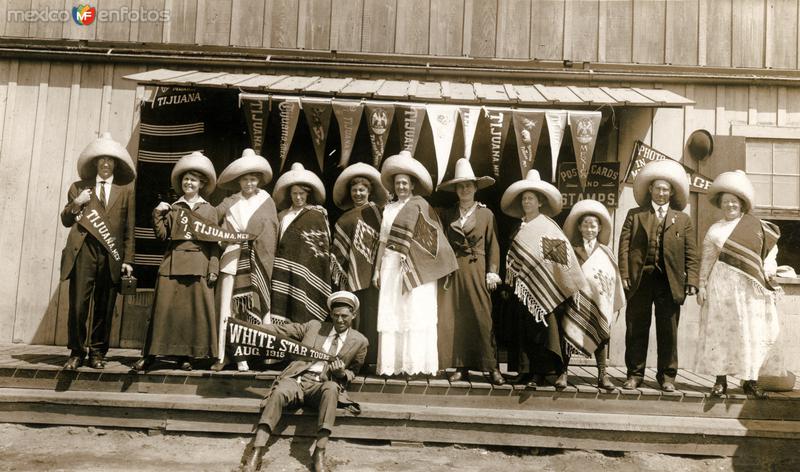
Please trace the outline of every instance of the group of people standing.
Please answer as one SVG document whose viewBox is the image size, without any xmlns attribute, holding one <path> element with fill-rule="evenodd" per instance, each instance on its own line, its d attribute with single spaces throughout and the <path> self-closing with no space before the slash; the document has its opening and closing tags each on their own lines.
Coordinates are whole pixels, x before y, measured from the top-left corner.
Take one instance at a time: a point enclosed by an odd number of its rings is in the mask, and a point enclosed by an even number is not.
<svg viewBox="0 0 800 472">
<path fill-rule="evenodd" d="M 356 295 L 360 309 L 353 326 L 370 342 L 365 361 L 378 375 L 429 376 L 444 372 L 452 382 L 468 378 L 470 369 L 484 372 L 494 385 L 506 382 L 498 368 L 492 323 L 492 292 L 505 283 L 510 296 L 504 308 L 517 322 L 509 357 L 509 370 L 520 373 L 518 381 L 533 388 L 552 378 L 556 388 L 566 387 L 570 353 L 595 354 L 600 388 L 615 388 L 605 369 L 612 322 L 625 304 L 627 378 L 622 388 L 637 388 L 643 380 L 651 320 L 655 318 L 658 345 L 657 380 L 665 391 L 673 390 L 678 367 L 677 332 L 680 308 L 687 296 L 695 295 L 702 306 L 697 371 L 718 375 L 713 394 L 726 393 L 726 374 L 744 374 L 748 393 L 764 396 L 755 379 L 767 369 L 782 370 L 775 347 L 779 326 L 775 304 L 777 291 L 773 284 L 778 228 L 749 214 L 753 206 L 753 186 L 742 171 L 721 173 L 707 195 L 725 217 L 709 229 L 698 258 L 691 218 L 683 212 L 689 197 L 686 175 L 677 161 L 650 162 L 634 179 L 634 196 L 639 206 L 629 211 L 621 232 L 617 259 L 611 248 L 611 216 L 601 202 L 583 200 L 572 208 L 562 228 L 552 219 L 562 211 L 561 193 L 533 170 L 505 190 L 499 205 L 504 213 L 520 220 L 502 262 L 494 212 L 474 199 L 477 191 L 494 184 L 492 177 L 476 177 L 467 159 L 457 161 L 454 176 L 436 189 L 457 194 L 457 204 L 437 211 L 424 199 L 435 190 L 429 172 L 405 150 L 385 160 L 380 171 L 361 162 L 345 168 L 333 186 L 333 203 L 345 212 L 331 228 L 323 206 L 327 191 L 318 176 L 297 163 L 277 180 L 272 196 L 263 188 L 273 179 L 269 162 L 248 148 L 217 177 L 211 161 L 197 151 L 178 160 L 170 181 L 180 199 L 158 204 L 152 214 L 155 237 L 169 242 L 158 273 L 153 308 L 138 370 L 146 370 L 159 355 L 176 358 L 180 367 L 190 371 L 196 358 L 216 359 L 215 369 L 224 367 L 225 326 L 230 316 L 259 324 L 323 321 L 329 316 L 327 301 L 332 292 L 343 289 Z M 70 368 L 80 367 L 88 354 L 92 368 L 103 368 L 115 287 L 121 274 L 131 274 L 134 166 L 126 150 L 105 134 L 83 152 L 77 165 L 82 179 L 71 186 L 61 222 L 72 227 L 62 262 L 62 279 L 70 278 Z M 247 240 L 223 242 L 176 237 L 178 208 L 229 231 L 248 234 Z M 95 213 L 102 215 L 117 245 L 112 248 L 86 224 Z M 218 186 L 234 193 L 215 207 L 204 199 Z M 94 313 L 87 311 L 93 293 Z"/>
</svg>

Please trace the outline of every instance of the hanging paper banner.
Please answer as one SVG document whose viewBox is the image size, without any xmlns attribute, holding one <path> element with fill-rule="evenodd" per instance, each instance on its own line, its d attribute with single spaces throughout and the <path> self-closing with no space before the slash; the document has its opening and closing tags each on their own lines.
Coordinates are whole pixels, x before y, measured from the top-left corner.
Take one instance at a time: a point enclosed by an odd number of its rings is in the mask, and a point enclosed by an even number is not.
<svg viewBox="0 0 800 472">
<path fill-rule="evenodd" d="M 426 114 L 425 106 L 421 104 L 401 104 L 397 103 L 395 114 L 399 121 L 398 122 L 402 138 L 402 145 L 401 150 L 407 150 L 414 156 L 419 139 Z"/>
<path fill-rule="evenodd" d="M 547 111 L 545 114 L 548 130 L 551 153 L 552 175 L 552 182 L 556 182 L 557 164 L 561 146 L 565 132 L 567 120 L 567 111 Z"/>
<path fill-rule="evenodd" d="M 383 159 L 383 155 L 394 115 L 394 104 L 382 102 L 366 102 L 367 122 L 373 158 L 373 166 L 379 169 Z"/>
<path fill-rule="evenodd" d="M 441 183 L 446 172 L 453 140 L 455 132 L 458 107 L 451 105 L 427 105 L 427 109 L 429 120 L 433 134 L 434 146 L 437 162 L 437 180 L 436 185 Z"/>
<path fill-rule="evenodd" d="M 240 95 L 241 105 L 243 106 L 252 148 L 257 154 L 262 155 L 262 147 L 269 117 L 267 101 L 271 98 L 267 95 L 245 95 Z"/>
<path fill-rule="evenodd" d="M 510 124 L 511 110 L 507 109 L 485 107 L 484 112 L 489 122 L 490 132 L 490 153 L 494 177 L 499 179 L 500 173 L 500 166 Z"/>
<path fill-rule="evenodd" d="M 464 140 L 464 156 L 468 161 L 471 157 L 471 154 L 473 142 L 476 130 L 480 111 L 480 107 L 475 107 L 461 106 L 458 110 L 462 125 Z"/>
<path fill-rule="evenodd" d="M 544 120 L 544 113 L 539 111 L 519 110 L 513 110 L 512 114 L 517 143 L 521 175 L 525 176 L 530 169 L 532 169 L 535 156 L 541 134 L 542 125 Z"/>
<path fill-rule="evenodd" d="M 281 130 L 280 147 L 280 170 L 282 171 L 284 164 L 286 160 L 296 127 L 300 111 L 300 102 L 298 98 L 286 98 L 278 104 L 278 108 L 280 117 Z"/>
<path fill-rule="evenodd" d="M 348 165 L 361 119 L 364 106 L 361 101 L 332 100 L 332 107 L 338 123 L 340 132 L 341 152 L 339 163 L 339 168 L 344 168 Z"/>
<path fill-rule="evenodd" d="M 324 170 L 324 156 L 331 115 L 332 111 L 330 99 L 306 98 L 302 98 L 302 105 L 312 138 L 312 142 L 319 166 L 320 171 Z"/>
<path fill-rule="evenodd" d="M 584 190 L 587 182 L 593 154 L 601 119 L 601 112 L 568 112 L 568 119 L 572 138 L 581 190 Z"/>
</svg>

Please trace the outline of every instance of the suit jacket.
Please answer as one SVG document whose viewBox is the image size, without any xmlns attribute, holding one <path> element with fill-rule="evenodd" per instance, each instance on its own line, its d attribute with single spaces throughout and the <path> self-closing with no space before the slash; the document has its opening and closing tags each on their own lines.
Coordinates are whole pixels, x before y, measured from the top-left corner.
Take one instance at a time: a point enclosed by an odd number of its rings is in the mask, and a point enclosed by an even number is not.
<svg viewBox="0 0 800 472">
<path fill-rule="evenodd" d="M 664 267 L 674 301 L 679 304 L 683 304 L 685 297 L 685 287 L 689 285 L 698 286 L 698 278 L 699 262 L 694 229 L 689 216 L 684 213 L 670 208 L 666 214 L 664 223 L 663 244 Z M 627 294 L 629 299 L 638 288 L 646 259 L 649 245 L 649 234 L 652 222 L 656 217 L 651 205 L 647 205 L 629 210 L 621 231 L 619 247 L 619 267 L 622 278 L 630 281 L 630 289 Z"/>
<path fill-rule="evenodd" d="M 339 403 L 352 403 L 347 396 L 345 388 L 360 370 L 364 362 L 369 344 L 366 338 L 359 332 L 351 328 L 344 343 L 339 352 L 338 356 L 344 363 L 346 367 L 344 377 L 331 379 L 328 366 L 324 368 L 320 377 L 324 380 L 333 380 L 339 384 Z M 323 345 L 333 326 L 331 322 L 321 322 L 317 320 L 312 320 L 304 323 L 290 323 L 282 325 L 262 325 L 267 331 L 297 340 L 310 347 L 323 351 Z M 293 361 L 279 374 L 278 379 L 297 377 L 307 370 L 313 363 L 313 361 L 299 359 Z"/>
<path fill-rule="evenodd" d="M 159 275 L 166 276 L 198 276 L 207 277 L 212 274 L 218 274 L 219 266 L 220 245 L 212 241 L 178 240 L 170 240 L 171 232 L 177 212 L 171 211 L 163 215 L 154 209 L 153 214 L 153 227 L 156 237 L 163 241 L 170 241 L 159 269 Z M 207 202 L 202 202 L 195 207 L 194 213 L 210 221 L 216 221 L 217 215 L 216 209 Z M 185 202 L 173 204 L 186 209 L 191 209 Z"/>
<path fill-rule="evenodd" d="M 111 278 L 114 283 L 118 285 L 121 275 L 121 263 L 133 264 L 134 248 L 135 204 L 133 183 L 121 186 L 112 183 L 109 198 L 105 210 L 105 220 L 109 227 L 110 233 L 116 239 L 122 261 L 118 262 L 109 256 Z M 60 216 L 63 226 L 71 228 L 68 236 L 66 245 L 62 252 L 61 265 L 61 280 L 65 280 L 70 277 L 74 267 L 76 257 L 88 233 L 76 220 L 74 212 L 80 208 L 73 203 L 80 192 L 87 188 L 94 191 L 97 181 L 93 178 L 75 182 L 69 187 L 66 205 Z"/>
</svg>

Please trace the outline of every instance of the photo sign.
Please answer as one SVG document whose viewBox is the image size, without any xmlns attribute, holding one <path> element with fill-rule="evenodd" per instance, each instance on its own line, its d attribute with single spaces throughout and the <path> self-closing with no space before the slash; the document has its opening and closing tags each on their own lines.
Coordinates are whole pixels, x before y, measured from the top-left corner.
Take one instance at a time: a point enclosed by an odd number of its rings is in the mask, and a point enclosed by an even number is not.
<svg viewBox="0 0 800 472">
<path fill-rule="evenodd" d="M 626 173 L 625 182 L 632 183 L 638 173 L 650 162 L 667 159 L 673 159 L 665 154 L 637 140 L 635 143 L 629 166 Z M 686 172 L 691 192 L 707 193 L 708 189 L 713 181 L 713 180 L 686 166 L 681 164 Z"/>
<path fill-rule="evenodd" d="M 559 165 L 558 178 L 558 188 L 562 195 L 563 208 L 568 209 L 581 200 L 590 199 L 598 201 L 607 207 L 614 208 L 618 206 L 620 162 L 597 162 L 590 165 L 585 188 L 582 190 L 576 162 L 566 162 Z"/>
</svg>

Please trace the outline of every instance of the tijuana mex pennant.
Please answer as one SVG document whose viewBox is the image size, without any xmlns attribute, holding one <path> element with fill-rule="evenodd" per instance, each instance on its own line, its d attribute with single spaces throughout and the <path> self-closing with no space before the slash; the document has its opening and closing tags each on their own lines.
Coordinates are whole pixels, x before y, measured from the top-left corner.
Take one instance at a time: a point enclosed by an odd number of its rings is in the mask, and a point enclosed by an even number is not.
<svg viewBox="0 0 800 472">
<path fill-rule="evenodd" d="M 116 242 L 116 238 L 110 233 L 110 227 L 105 219 L 105 211 L 93 190 L 89 201 L 75 218 L 77 222 L 93 236 L 100 243 L 116 263 L 121 261 L 121 257 Z"/>
<path fill-rule="evenodd" d="M 202 217 L 196 213 L 186 208 L 173 206 L 171 211 L 175 212 L 174 222 L 172 226 L 170 236 L 172 240 L 189 240 L 223 242 L 241 242 L 256 238 L 248 233 L 228 231 Z"/>
</svg>

